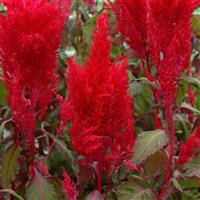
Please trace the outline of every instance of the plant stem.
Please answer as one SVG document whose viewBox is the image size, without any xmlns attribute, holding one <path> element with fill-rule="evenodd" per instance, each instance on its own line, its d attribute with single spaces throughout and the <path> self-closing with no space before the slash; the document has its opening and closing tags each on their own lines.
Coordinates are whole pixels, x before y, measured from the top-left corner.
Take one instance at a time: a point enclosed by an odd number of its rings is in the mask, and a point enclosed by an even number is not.
<svg viewBox="0 0 200 200">
<path fill-rule="evenodd" d="M 165 176 L 164 181 L 165 179 L 165 184 L 162 189 L 160 195 L 161 199 L 163 199 L 164 198 L 167 191 L 167 189 L 170 185 L 170 180 L 171 170 L 173 162 L 173 158 L 175 147 L 175 129 L 173 119 L 172 107 L 170 106 L 165 106 L 165 111 L 167 126 L 168 133 L 170 134 L 171 138 L 170 149 L 169 158 L 168 162 Z"/>
</svg>

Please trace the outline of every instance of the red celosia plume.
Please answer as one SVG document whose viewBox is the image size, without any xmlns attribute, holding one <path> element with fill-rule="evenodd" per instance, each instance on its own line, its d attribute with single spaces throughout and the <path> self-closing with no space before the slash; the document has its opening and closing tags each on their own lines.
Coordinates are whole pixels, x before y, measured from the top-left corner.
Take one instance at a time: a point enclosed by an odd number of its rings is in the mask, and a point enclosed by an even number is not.
<svg viewBox="0 0 200 200">
<path fill-rule="evenodd" d="M 89 163 L 97 161 L 99 188 L 100 188 L 102 172 L 106 172 L 109 176 L 113 169 L 116 169 L 122 161 L 128 159 L 132 154 L 132 150 L 134 142 L 134 135 L 132 105 L 132 100 L 128 93 L 127 59 L 119 64 L 112 62 L 110 57 L 111 43 L 108 38 L 108 23 L 107 14 L 105 14 L 99 18 L 97 29 L 94 35 L 91 54 L 87 62 L 86 66 L 80 66 L 70 59 L 68 73 L 69 77 L 68 82 L 69 96 L 66 102 L 63 102 L 62 108 L 63 107 L 67 116 L 69 112 L 72 123 L 72 126 L 70 132 L 74 149 L 80 154 L 82 154 Z M 62 112 L 62 116 L 64 116 L 64 112 Z M 65 116 L 64 119 L 66 121 Z"/>
<path fill-rule="evenodd" d="M 116 0 L 116 2 L 113 6 L 113 9 L 117 18 L 119 30 L 125 38 L 127 42 L 137 55 L 138 56 L 143 58 L 147 58 L 148 54 L 147 45 L 147 39 L 146 18 L 147 11 L 146 6 L 146 0 Z"/>
<path fill-rule="evenodd" d="M 171 104 L 175 100 L 178 83 L 177 79 L 180 77 L 182 72 L 189 67 L 189 64 L 191 52 L 191 26 L 190 21 L 193 11 L 197 4 L 197 1 L 191 0 L 148 0 L 147 6 L 148 14 L 147 18 L 148 30 L 148 42 L 150 51 L 155 65 L 157 69 L 158 77 L 158 81 L 161 88 L 161 92 L 164 97 L 164 104 Z"/>
<path fill-rule="evenodd" d="M 63 1 L 54 0 L 50 2 L 46 0 L 4 0 L 4 2 L 7 7 L 7 16 L 0 16 L 0 51 L 3 62 L 3 69 L 4 77 L 8 90 L 8 99 L 12 110 L 13 118 L 15 122 L 17 130 L 21 133 L 27 133 L 29 136 L 31 148 L 32 150 L 34 147 L 34 132 L 36 116 L 43 117 L 46 111 L 47 105 L 50 103 L 53 93 L 57 86 L 57 76 L 56 71 L 57 50 L 58 50 L 61 38 L 61 32 L 65 22 L 69 14 L 70 0 L 61 0 Z"/>
<path fill-rule="evenodd" d="M 63 193 L 64 193 L 67 199 L 72 200 L 77 200 L 78 194 L 78 192 L 75 184 L 71 179 L 67 173 L 66 171 L 63 172 L 64 180 L 62 182 Z"/>
<path fill-rule="evenodd" d="M 200 150 L 200 125 L 199 128 L 198 126 L 190 136 L 186 142 L 181 144 L 180 149 L 179 158 L 178 163 L 183 164 L 187 163 L 188 161 L 192 159 L 195 154 L 195 153 L 199 148 Z"/>
</svg>

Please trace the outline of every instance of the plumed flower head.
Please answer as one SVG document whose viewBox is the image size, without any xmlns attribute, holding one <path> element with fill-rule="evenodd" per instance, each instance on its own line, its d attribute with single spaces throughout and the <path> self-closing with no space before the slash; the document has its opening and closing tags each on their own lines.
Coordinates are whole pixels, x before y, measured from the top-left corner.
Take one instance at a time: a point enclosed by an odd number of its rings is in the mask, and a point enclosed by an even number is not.
<svg viewBox="0 0 200 200">
<path fill-rule="evenodd" d="M 7 16 L 0 16 L 0 51 L 3 62 L 3 68 L 4 76 L 8 89 L 8 96 L 11 107 L 13 111 L 17 115 L 16 119 L 24 123 L 20 117 L 21 115 L 26 114 L 19 111 L 22 104 L 26 104 L 27 100 L 29 103 L 27 112 L 31 111 L 34 116 L 34 111 L 40 112 L 43 115 L 49 102 L 50 102 L 53 92 L 56 88 L 57 84 L 56 66 L 57 54 L 61 38 L 61 32 L 67 17 L 69 14 L 70 0 L 61 0 L 63 1 L 54 0 L 50 2 L 46 0 L 4 0 L 3 2 L 7 7 Z"/>
<path fill-rule="evenodd" d="M 105 14 L 99 18 L 97 29 L 94 35 L 94 40 L 92 46 L 92 50 L 87 62 L 86 66 L 81 66 L 77 64 L 72 60 L 69 61 L 68 82 L 69 96 L 67 101 L 62 106 L 67 113 L 70 113 L 72 124 L 70 131 L 72 138 L 73 147 L 78 153 L 83 155 L 90 163 L 95 161 L 107 172 L 113 168 L 118 167 L 120 163 L 122 163 L 123 159 L 128 159 L 131 155 L 134 142 L 133 115 L 132 110 L 132 101 L 128 93 L 127 59 L 119 64 L 113 63 L 110 57 L 111 43 L 108 38 L 108 23 L 107 14 Z M 111 159 L 115 157 L 117 159 Z"/>
<path fill-rule="evenodd" d="M 25 133 L 28 137 L 30 149 L 30 159 L 32 170 L 32 176 L 34 176 L 33 164 L 34 156 L 34 139 L 35 123 L 37 116 L 43 117 L 46 111 L 47 105 L 50 103 L 53 93 L 57 86 L 56 62 L 57 58 L 57 50 L 58 50 L 61 38 L 61 32 L 67 17 L 69 14 L 70 0 L 54 0 L 50 2 L 47 0 L 4 0 L 2 1 L 7 7 L 7 16 L 0 16 L 0 53 L 3 63 L 3 67 L 4 79 L 6 83 L 8 91 L 8 98 L 15 124 L 16 133 Z"/>
<path fill-rule="evenodd" d="M 148 42 L 150 51 L 159 76 L 159 82 L 164 96 L 168 99 L 165 103 L 168 104 L 174 101 L 176 94 L 178 82 L 177 81 L 183 71 L 189 67 L 189 64 L 191 52 L 191 27 L 190 20 L 192 13 L 198 2 L 193 0 L 149 0 L 147 4 L 148 16 L 147 14 L 148 34 Z"/>
<path fill-rule="evenodd" d="M 146 20 L 146 16 L 147 12 L 146 5 L 146 0 L 116 0 L 116 2 L 113 6 L 113 9 L 117 18 L 118 26 L 121 33 L 123 35 L 127 42 L 137 55 L 138 56 L 142 58 L 146 58 L 148 53 L 147 46 L 147 39 Z"/>
</svg>

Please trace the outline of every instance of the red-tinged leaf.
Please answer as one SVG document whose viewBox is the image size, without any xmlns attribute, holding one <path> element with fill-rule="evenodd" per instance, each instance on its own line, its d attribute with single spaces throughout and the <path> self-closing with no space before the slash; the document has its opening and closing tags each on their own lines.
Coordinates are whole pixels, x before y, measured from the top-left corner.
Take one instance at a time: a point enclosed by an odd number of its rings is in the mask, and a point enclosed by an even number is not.
<svg viewBox="0 0 200 200">
<path fill-rule="evenodd" d="M 29 200 L 53 200 L 57 199 L 57 195 L 54 186 L 50 183 L 49 183 L 47 179 L 44 178 L 34 167 L 35 172 L 35 176 L 34 178 L 28 185 L 25 196 L 26 198 L 24 199 Z"/>
<path fill-rule="evenodd" d="M 147 158 L 144 164 L 145 173 L 150 177 L 154 177 L 161 174 L 163 171 L 164 173 L 167 165 L 167 161 L 168 161 L 167 155 L 165 151 L 160 151 L 156 152 L 156 153 L 152 155 Z"/>
<path fill-rule="evenodd" d="M 78 178 L 77 176 L 78 180 L 78 184 L 79 190 L 80 195 L 84 190 L 84 189 L 87 185 L 87 184 L 90 179 L 90 175 L 89 171 L 87 167 L 82 165 L 79 165 L 78 174 Z"/>
<path fill-rule="evenodd" d="M 43 162 L 39 162 L 37 163 L 36 164 L 37 169 L 41 172 L 39 173 L 41 173 L 46 176 L 49 175 L 49 172 L 47 168 Z"/>
<path fill-rule="evenodd" d="M 3 157 L 2 174 L 2 181 L 4 188 L 9 188 L 12 180 L 13 180 L 14 176 L 16 172 L 17 166 L 17 160 L 21 152 L 21 148 L 18 146 L 14 146 L 6 152 L 5 153 Z"/>
</svg>

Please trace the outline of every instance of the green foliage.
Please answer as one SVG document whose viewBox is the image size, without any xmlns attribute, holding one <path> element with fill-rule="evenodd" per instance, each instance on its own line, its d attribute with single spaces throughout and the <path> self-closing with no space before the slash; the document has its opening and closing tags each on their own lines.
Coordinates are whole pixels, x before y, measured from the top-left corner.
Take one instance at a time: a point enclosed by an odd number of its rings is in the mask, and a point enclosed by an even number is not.
<svg viewBox="0 0 200 200">
<path fill-rule="evenodd" d="M 157 151 L 157 152 L 149 156 L 146 160 L 144 165 L 145 173 L 146 173 L 148 177 L 154 177 L 160 175 L 163 171 L 164 168 L 165 170 L 167 163 L 167 155 L 165 151 Z"/>
<path fill-rule="evenodd" d="M 0 190 L 0 192 L 7 193 L 8 193 L 14 196 L 15 197 L 20 200 L 24 200 L 24 198 L 23 198 L 17 194 L 14 190 L 10 189 L 2 189 L 4 190 Z"/>
<path fill-rule="evenodd" d="M 147 131 L 143 132 L 138 135 L 136 139 L 135 147 L 134 162 L 135 164 L 139 164 L 144 161 L 147 157 L 153 154 L 159 150 L 168 143 L 168 138 L 164 130 L 158 129 L 159 130 Z"/>
<path fill-rule="evenodd" d="M 146 188 L 144 184 L 138 181 L 134 178 L 130 178 L 128 181 L 121 183 L 117 189 L 117 194 L 118 200 L 153 200 L 153 197 L 150 189 Z"/>
<path fill-rule="evenodd" d="M 2 183 L 4 187 L 5 188 L 9 188 L 12 180 L 13 180 L 14 177 L 17 169 L 17 160 L 21 152 L 21 148 L 18 146 L 14 146 L 5 152 L 5 153 L 3 157 L 2 174 Z"/>
<path fill-rule="evenodd" d="M 7 105 L 7 91 L 6 86 L 4 82 L 5 81 L 0 80 L 0 104 L 3 106 Z"/>
<path fill-rule="evenodd" d="M 29 200 L 58 200 L 58 198 L 55 189 L 52 184 L 49 183 L 40 173 L 35 170 L 35 177 L 33 181 L 29 183 L 26 193 L 26 199 Z"/>
<path fill-rule="evenodd" d="M 6 15 L 7 7 L 2 3 L 0 3 L 0 13 L 5 16 Z"/>
<path fill-rule="evenodd" d="M 198 116 L 200 116 L 200 111 L 197 109 L 193 107 L 189 104 L 185 102 L 183 102 L 181 106 L 181 108 L 183 108 L 190 111 Z"/>
</svg>

